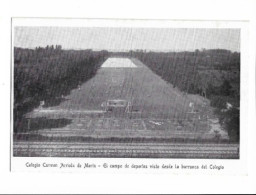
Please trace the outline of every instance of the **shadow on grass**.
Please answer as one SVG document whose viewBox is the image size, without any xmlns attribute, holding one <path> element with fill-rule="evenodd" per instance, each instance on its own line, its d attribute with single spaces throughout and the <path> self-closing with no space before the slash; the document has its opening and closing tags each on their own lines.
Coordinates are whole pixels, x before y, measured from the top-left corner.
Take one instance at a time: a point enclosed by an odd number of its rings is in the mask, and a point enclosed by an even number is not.
<svg viewBox="0 0 256 195">
<path fill-rule="evenodd" d="M 14 132 L 29 132 L 38 130 L 43 129 L 60 128 L 67 126 L 69 124 L 71 124 L 72 120 L 73 119 L 67 119 L 63 118 L 57 119 L 51 119 L 43 117 L 39 118 L 35 118 L 27 119 L 20 120 L 18 125 Z"/>
</svg>

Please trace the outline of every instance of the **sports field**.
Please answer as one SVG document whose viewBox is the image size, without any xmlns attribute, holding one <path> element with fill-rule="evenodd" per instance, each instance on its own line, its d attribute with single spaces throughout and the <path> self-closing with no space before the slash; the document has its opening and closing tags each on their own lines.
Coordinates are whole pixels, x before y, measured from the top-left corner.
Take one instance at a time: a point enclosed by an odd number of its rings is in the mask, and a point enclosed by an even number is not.
<svg viewBox="0 0 256 195">
<path fill-rule="evenodd" d="M 239 158 L 238 147 L 237 143 L 231 146 L 220 144 L 228 141 L 227 132 L 222 129 L 211 108 L 208 100 L 200 96 L 185 94 L 166 82 L 160 77 L 154 73 L 145 65 L 136 59 L 120 58 L 108 58 L 98 70 L 94 77 L 70 92 L 58 106 L 48 107 L 41 106 L 26 115 L 28 124 L 27 130 L 14 135 L 14 145 L 13 152 L 14 156 L 46 156 L 69 157 L 127 157 L 178 158 Z"/>
<path fill-rule="evenodd" d="M 189 106 L 190 102 L 193 102 L 197 111 L 204 117 L 209 111 L 207 106 L 202 107 L 208 103 L 207 100 L 199 96 L 195 96 L 185 95 L 177 89 L 175 89 L 169 84 L 154 73 L 147 67 L 141 63 L 135 63 L 129 59 L 117 58 L 109 58 L 98 71 L 95 77 L 94 77 L 76 89 L 72 90 L 70 94 L 64 98 L 67 100 L 63 101 L 59 106 L 46 108 L 50 110 L 63 111 L 98 111 L 102 110 L 101 104 L 105 101 L 115 99 L 120 99 L 130 101 L 133 106 L 138 107 L 142 117 L 150 118 L 171 119 L 175 118 L 186 119 L 190 118 L 191 114 L 189 113 L 191 109 Z M 123 116 L 121 112 L 119 116 Z"/>
<path fill-rule="evenodd" d="M 174 138 L 211 139 L 218 134 L 219 138 L 223 139 L 227 139 L 227 133 L 223 131 L 214 116 L 208 100 L 200 96 L 184 94 L 176 88 L 174 88 L 160 77 L 154 73 L 146 66 L 136 59 L 120 58 L 108 58 L 103 64 L 94 77 L 71 92 L 60 105 L 53 107 L 37 109 L 27 115 L 28 118 L 36 118 L 43 117 L 55 119 L 62 118 L 72 119 L 72 122 L 64 127 L 58 128 L 52 128 L 40 129 L 36 132 L 45 136 L 79 136 L 108 138 L 115 137 L 119 137 L 123 138 L 128 137 L 165 138 Z M 114 112 L 106 112 L 102 105 L 109 100 L 123 100 L 130 102 L 131 108 L 136 108 L 136 112 L 128 112 L 122 111 Z"/>
</svg>

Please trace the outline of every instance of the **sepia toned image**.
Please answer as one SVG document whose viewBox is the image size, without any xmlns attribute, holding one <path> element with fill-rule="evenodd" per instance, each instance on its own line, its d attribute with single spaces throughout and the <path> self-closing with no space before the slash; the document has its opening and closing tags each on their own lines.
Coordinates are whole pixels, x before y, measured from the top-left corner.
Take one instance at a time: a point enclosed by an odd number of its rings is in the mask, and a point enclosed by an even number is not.
<svg viewBox="0 0 256 195">
<path fill-rule="evenodd" d="M 13 95 L 13 109 L 12 152 L 14 157 L 49 157 L 154 158 L 227 159 L 239 159 L 240 133 L 240 28 L 185 28 L 105 27 L 13 26 Z"/>
</svg>

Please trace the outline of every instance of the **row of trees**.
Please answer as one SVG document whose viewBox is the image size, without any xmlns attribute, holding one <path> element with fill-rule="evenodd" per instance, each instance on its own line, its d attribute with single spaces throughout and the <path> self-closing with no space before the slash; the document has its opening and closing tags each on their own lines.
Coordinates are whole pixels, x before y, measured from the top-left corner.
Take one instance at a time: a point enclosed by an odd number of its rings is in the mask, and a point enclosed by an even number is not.
<svg viewBox="0 0 256 195">
<path fill-rule="evenodd" d="M 148 52 L 140 51 L 120 52 L 110 53 L 106 51 L 97 52 L 90 50 L 62 50 L 61 46 L 54 45 L 43 48 L 30 49 L 14 48 L 14 116 L 15 120 L 14 129 L 18 131 L 24 114 L 32 110 L 33 108 L 38 106 L 41 100 L 45 100 L 46 106 L 57 105 L 61 100 L 61 95 L 66 95 L 79 84 L 93 77 L 101 64 L 109 55 L 138 58 L 140 60 L 165 80 L 186 93 L 200 94 L 211 100 L 212 106 L 216 107 L 216 112 L 221 120 L 228 130 L 232 140 L 239 141 L 239 102 L 240 96 L 239 92 L 240 76 L 240 53 L 223 50 L 197 50 L 193 52 Z M 226 102 L 230 102 L 235 106 L 227 112 L 220 112 L 226 106 Z"/>
<path fill-rule="evenodd" d="M 45 106 L 51 106 L 59 104 L 62 100 L 61 97 L 67 95 L 73 89 L 83 82 L 84 82 L 93 77 L 103 61 L 106 59 L 107 53 L 105 52 L 94 52 L 90 50 L 72 51 L 74 50 L 63 50 L 58 46 L 49 53 L 48 52 L 50 49 L 48 47 L 34 50 L 28 49 L 15 48 L 14 53 L 14 57 L 15 61 L 14 66 L 14 129 L 15 132 L 22 130 L 24 120 L 23 118 L 24 114 L 32 110 L 39 105 L 40 101 L 45 100 Z"/>
<path fill-rule="evenodd" d="M 217 49 L 215 50 L 197 50 L 193 52 L 171 52 L 167 53 L 151 52 L 136 52 L 130 51 L 129 54 L 121 54 L 137 58 L 140 60 L 165 80 L 186 93 L 197 94 L 201 95 L 211 100 L 211 105 L 216 108 L 216 114 L 218 114 L 220 120 L 227 130 L 232 141 L 239 141 L 239 113 L 240 91 L 240 53 L 228 51 L 228 50 Z M 232 109 L 222 113 L 221 110 L 226 109 L 226 105 L 227 101 L 233 105 Z"/>
</svg>

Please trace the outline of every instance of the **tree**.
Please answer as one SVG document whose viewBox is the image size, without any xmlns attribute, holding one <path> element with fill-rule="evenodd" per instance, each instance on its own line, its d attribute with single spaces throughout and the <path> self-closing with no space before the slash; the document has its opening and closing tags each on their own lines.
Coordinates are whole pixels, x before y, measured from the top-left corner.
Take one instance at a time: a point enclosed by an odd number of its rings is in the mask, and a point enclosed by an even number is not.
<svg viewBox="0 0 256 195">
<path fill-rule="evenodd" d="M 209 83 L 205 91 L 205 94 L 206 92 L 208 96 L 215 95 L 216 95 L 216 88 L 210 83 Z"/>
<path fill-rule="evenodd" d="M 225 114 L 227 115 L 226 118 L 227 118 L 226 121 L 226 125 L 228 132 L 228 134 L 231 142 L 232 141 L 239 142 L 240 129 L 239 127 L 240 117 L 239 110 L 235 108 L 234 108 L 230 110 Z"/>
<path fill-rule="evenodd" d="M 232 90 L 231 92 L 232 87 L 229 82 L 230 81 L 224 80 L 223 84 L 220 86 L 220 94 L 226 96 L 232 95 L 231 94 Z"/>
</svg>

